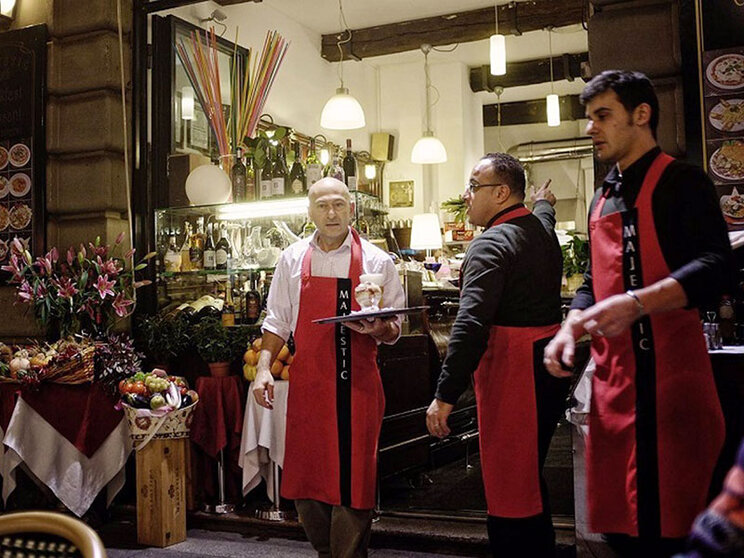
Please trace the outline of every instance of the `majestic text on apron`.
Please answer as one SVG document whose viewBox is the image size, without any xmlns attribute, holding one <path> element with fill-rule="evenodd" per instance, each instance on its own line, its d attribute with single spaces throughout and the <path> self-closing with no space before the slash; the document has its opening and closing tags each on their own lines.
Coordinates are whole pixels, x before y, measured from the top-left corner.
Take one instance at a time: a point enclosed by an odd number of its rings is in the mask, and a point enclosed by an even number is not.
<svg viewBox="0 0 744 558">
<path fill-rule="evenodd" d="M 704 509 L 711 475 L 722 445 L 724 432 L 723 420 L 697 311 L 681 309 L 642 317 L 629 330 L 614 338 L 593 337 L 591 353 L 597 365 L 593 380 L 587 451 L 587 489 L 590 525 L 593 532 L 620 533 L 643 537 L 681 537 L 687 535 L 697 513 Z M 597 302 L 616 294 L 650 285 L 668 276 L 670 272 L 659 246 L 652 213 L 652 194 L 664 170 L 674 159 L 662 153 L 656 158 L 645 177 L 634 208 L 602 216 L 605 197 L 600 198 L 590 218 L 591 259 L 594 295 Z"/>
<path fill-rule="evenodd" d="M 369 335 L 359 334 L 340 324 L 314 324 L 313 320 L 330 316 L 347 314 L 360 308 L 354 299 L 354 290 L 363 271 L 361 242 L 355 230 L 351 229 L 352 239 L 349 278 L 331 278 L 311 276 L 312 245 L 305 253 L 302 264 L 300 307 L 295 335 L 296 353 L 292 366 L 292 379 L 288 397 L 286 445 L 282 483 L 282 496 L 292 499 L 310 499 L 360 509 L 372 509 L 375 504 L 376 472 L 376 455 L 384 408 L 383 388 L 376 362 L 377 344 Z"/>
<path fill-rule="evenodd" d="M 537 383 L 557 381 L 549 376 L 542 363 L 542 347 L 558 330 L 560 324 L 538 327 L 517 327 L 491 326 L 487 348 L 474 375 L 479 429 L 479 441 L 482 472 L 489 516 L 520 518 L 532 516 L 542 513 L 543 507 L 540 486 L 540 459 L 537 440 L 539 427 Z M 498 218 L 491 227 L 531 213 L 522 206 Z"/>
</svg>

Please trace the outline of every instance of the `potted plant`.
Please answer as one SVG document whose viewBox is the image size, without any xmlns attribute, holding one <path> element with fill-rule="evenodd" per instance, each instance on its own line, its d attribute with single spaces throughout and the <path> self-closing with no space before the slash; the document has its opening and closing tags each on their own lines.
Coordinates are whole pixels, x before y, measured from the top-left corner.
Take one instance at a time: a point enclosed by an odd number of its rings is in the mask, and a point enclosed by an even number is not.
<svg viewBox="0 0 744 558">
<path fill-rule="evenodd" d="M 138 322 L 138 344 L 143 348 L 146 355 L 155 367 L 169 371 L 169 362 L 186 352 L 191 340 L 191 328 L 187 317 L 180 313 L 175 315 L 165 315 L 161 314 L 141 317 Z"/>
<path fill-rule="evenodd" d="M 229 375 L 229 369 L 231 362 L 242 350 L 241 344 L 237 336 L 232 334 L 229 329 L 223 326 L 220 320 L 211 318 L 202 320 L 192 328 L 192 341 L 201 357 L 208 365 L 212 376 L 217 377 L 223 377 Z"/>
<path fill-rule="evenodd" d="M 567 291 L 574 293 L 581 284 L 583 280 L 583 274 L 587 267 L 589 260 L 589 242 L 576 233 L 569 233 L 571 239 L 561 247 L 563 255 L 563 273 L 566 280 Z"/>
</svg>

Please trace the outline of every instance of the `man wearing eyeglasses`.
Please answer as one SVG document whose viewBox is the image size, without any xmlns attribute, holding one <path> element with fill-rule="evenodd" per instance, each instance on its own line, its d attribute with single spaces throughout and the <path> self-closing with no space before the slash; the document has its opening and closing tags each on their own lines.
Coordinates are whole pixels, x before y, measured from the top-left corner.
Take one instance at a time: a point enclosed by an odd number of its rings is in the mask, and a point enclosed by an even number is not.
<svg viewBox="0 0 744 558">
<path fill-rule="evenodd" d="M 542 470 L 546 454 L 568 390 L 568 382 L 549 376 L 542 362 L 542 350 L 559 328 L 562 316 L 560 294 L 562 271 L 562 254 L 555 232 L 554 195 L 549 191 L 549 180 L 532 197 L 535 206 L 532 212 L 525 207 L 525 174 L 519 162 L 508 154 L 488 153 L 474 168 L 464 194 L 468 217 L 473 224 L 487 229 L 471 243 L 462 267 L 460 304 L 434 398 L 427 412 L 427 427 L 433 436 L 444 438 L 451 432 L 446 421 L 460 395 L 469 387 L 473 373 L 478 413 L 481 465 L 488 510 L 488 533 L 493 555 L 551 557 L 555 550 L 555 539 Z"/>
</svg>

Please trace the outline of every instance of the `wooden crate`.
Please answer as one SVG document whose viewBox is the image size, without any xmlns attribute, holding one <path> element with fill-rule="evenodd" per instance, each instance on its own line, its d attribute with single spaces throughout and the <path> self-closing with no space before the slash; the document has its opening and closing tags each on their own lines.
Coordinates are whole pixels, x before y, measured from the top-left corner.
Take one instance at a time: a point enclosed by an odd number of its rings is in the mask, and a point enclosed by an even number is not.
<svg viewBox="0 0 744 558">
<path fill-rule="evenodd" d="M 186 537 L 186 473 L 187 453 L 190 449 L 188 437 L 180 439 L 152 439 L 136 456 L 137 504 L 137 539 L 140 544 L 151 546 L 164 547 L 184 541 Z"/>
</svg>

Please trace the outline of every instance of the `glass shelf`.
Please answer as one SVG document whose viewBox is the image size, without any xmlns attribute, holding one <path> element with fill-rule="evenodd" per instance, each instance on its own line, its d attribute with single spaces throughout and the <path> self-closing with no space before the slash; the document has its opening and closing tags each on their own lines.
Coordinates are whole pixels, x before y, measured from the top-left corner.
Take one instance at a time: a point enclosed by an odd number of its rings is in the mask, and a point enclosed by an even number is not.
<svg viewBox="0 0 744 558">
<path fill-rule="evenodd" d="M 159 275 L 162 278 L 185 277 L 210 276 L 224 276 L 264 271 L 267 272 L 273 272 L 274 267 L 257 267 L 232 268 L 227 270 L 197 270 L 172 272 L 168 271 L 160 272 Z"/>
</svg>

